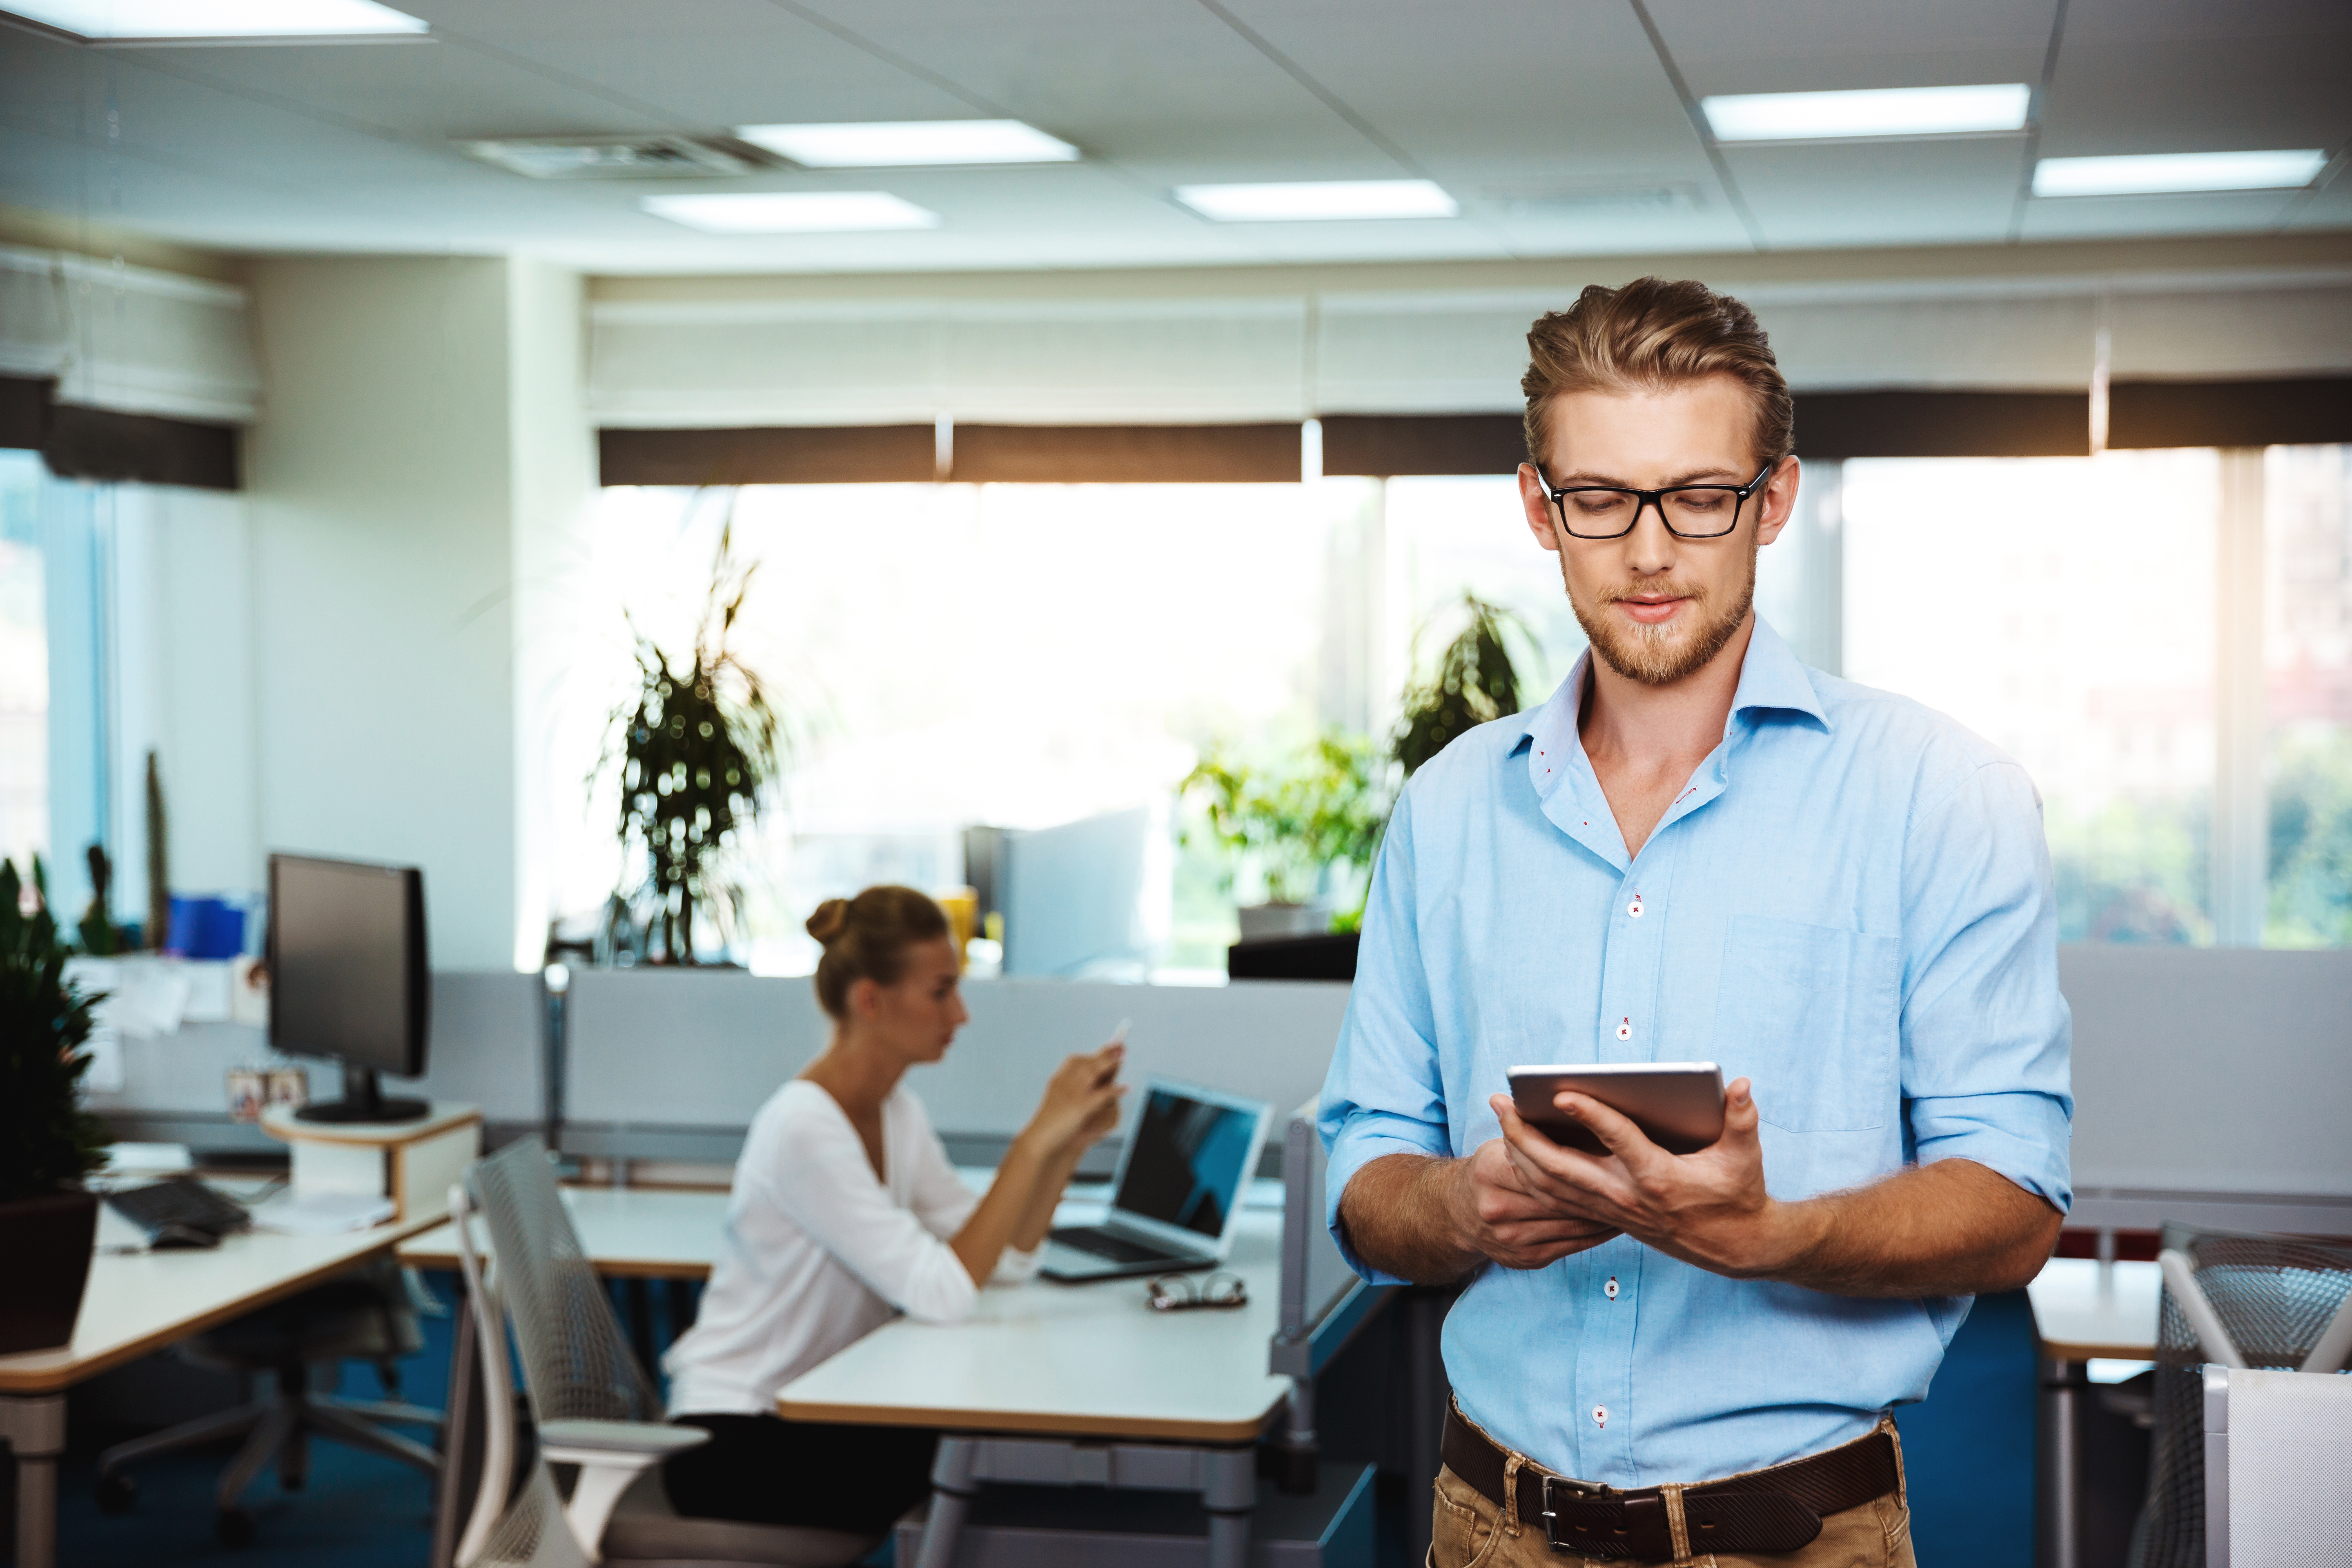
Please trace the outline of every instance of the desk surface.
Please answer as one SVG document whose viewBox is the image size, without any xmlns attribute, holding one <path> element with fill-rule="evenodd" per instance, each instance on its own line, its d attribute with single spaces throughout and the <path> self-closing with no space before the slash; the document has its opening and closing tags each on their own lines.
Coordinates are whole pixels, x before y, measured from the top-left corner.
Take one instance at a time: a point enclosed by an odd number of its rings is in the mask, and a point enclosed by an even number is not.
<svg viewBox="0 0 2352 1568">
<path fill-rule="evenodd" d="M 561 1194 L 594 1268 L 605 1275 L 707 1279 L 718 1249 L 729 1194 L 724 1192 L 566 1186 Z M 401 1244 L 397 1253 L 403 1263 L 415 1267 L 456 1269 L 459 1265 L 454 1226 L 445 1219 Z"/>
<path fill-rule="evenodd" d="M 2054 1360 L 2083 1361 L 2104 1359 L 2143 1361 L 2152 1358 L 2157 1345 L 2160 1271 L 2157 1263 L 2124 1261 L 2104 1266 L 2089 1258 L 2052 1258 L 2028 1288 L 2042 1356 Z"/>
<path fill-rule="evenodd" d="M 1277 1323 L 1279 1214 L 1244 1211 L 1228 1268 L 1245 1280 L 1250 1302 L 1239 1310 L 1160 1313 L 1149 1309 L 1145 1282 L 1136 1278 L 1069 1287 L 1042 1280 L 984 1289 L 971 1319 L 950 1326 L 896 1319 L 786 1386 L 778 1399 L 780 1414 L 797 1419 L 991 1432 L 1236 1443 L 1255 1440 L 1288 1392 L 1288 1380 L 1267 1372 L 1268 1346 Z"/>
<path fill-rule="evenodd" d="M 103 1251 L 95 1254 L 71 1343 L 66 1348 L 0 1356 L 0 1394 L 50 1394 L 264 1304 L 284 1298 L 389 1247 L 434 1221 L 425 1220 L 325 1237 L 304 1237 L 257 1231 L 229 1236 L 216 1248 L 128 1253 Z M 101 1247 L 136 1235 L 110 1210 L 102 1208 L 99 1241 Z"/>
</svg>

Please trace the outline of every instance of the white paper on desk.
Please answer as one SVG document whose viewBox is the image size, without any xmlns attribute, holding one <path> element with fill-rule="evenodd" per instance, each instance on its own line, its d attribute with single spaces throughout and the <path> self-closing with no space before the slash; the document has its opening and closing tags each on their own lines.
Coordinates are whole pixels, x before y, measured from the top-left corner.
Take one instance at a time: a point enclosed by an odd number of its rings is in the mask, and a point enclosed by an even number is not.
<svg viewBox="0 0 2352 1568">
<path fill-rule="evenodd" d="M 179 972 L 185 979 L 188 986 L 184 1015 L 184 1021 L 193 1023 L 230 1022 L 232 1016 L 233 965 L 230 962 L 188 960 L 178 965 Z"/>
<path fill-rule="evenodd" d="M 396 1207 L 391 1197 L 371 1194 L 310 1193 L 299 1195 L 289 1193 L 259 1205 L 251 1211 L 255 1228 L 300 1236 L 328 1236 L 366 1229 L 393 1218 Z"/>
</svg>

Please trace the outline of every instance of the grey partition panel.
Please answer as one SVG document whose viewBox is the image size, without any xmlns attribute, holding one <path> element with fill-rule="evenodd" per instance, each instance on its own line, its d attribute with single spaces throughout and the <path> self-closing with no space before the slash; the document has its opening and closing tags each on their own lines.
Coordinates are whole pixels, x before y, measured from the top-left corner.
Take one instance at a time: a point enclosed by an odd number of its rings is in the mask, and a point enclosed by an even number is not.
<svg viewBox="0 0 2352 1568">
<path fill-rule="evenodd" d="M 2061 984 L 2074 1013 L 2075 1116 L 2073 1155 L 2081 1223 L 2140 1227 L 2173 1217 L 2336 1235 L 2352 1220 L 2352 952 L 2088 946 L 2061 948 Z"/>
<path fill-rule="evenodd" d="M 543 1117 L 544 997 L 540 975 L 508 972 L 437 973 L 434 977 L 426 1068 L 417 1091 L 432 1100 L 478 1104 L 491 1123 L 536 1123 Z"/>
<path fill-rule="evenodd" d="M 1160 1075 L 1259 1099 L 1285 1108 L 1319 1091 L 1349 994 L 1345 984 L 1270 982 L 1227 987 L 1160 986 L 1010 978 L 966 984 L 971 1020 L 942 1062 L 917 1068 L 908 1078 L 943 1132 L 1004 1135 L 1017 1131 L 1034 1108 L 1047 1075 L 1066 1055 L 1106 1042 L 1123 1019 L 1130 1022 L 1126 1078 L 1131 1083 Z"/>
<path fill-rule="evenodd" d="M 1102 1044 L 1123 1019 L 1131 1020 L 1129 1079 L 1160 1074 L 1290 1105 L 1318 1089 L 1348 999 L 1345 984 L 1268 982 L 1243 987 L 1167 987 L 1019 978 L 967 980 L 963 989 L 971 1017 L 941 1062 L 917 1068 L 908 1077 L 943 1135 L 1001 1138 L 1017 1131 L 1034 1107 L 1046 1077 L 1065 1055 Z M 693 1157 L 677 1137 L 741 1130 L 764 1099 L 823 1047 L 830 1030 L 807 979 L 763 979 L 742 973 L 638 970 L 575 972 L 568 997 L 567 1143 L 581 1152 Z"/>
<path fill-rule="evenodd" d="M 772 1091 L 821 1049 L 830 1031 L 807 979 L 768 979 L 740 971 L 639 970 L 575 970 L 567 994 L 566 1122 L 610 1127 L 741 1129 Z"/>
<path fill-rule="evenodd" d="M 400 1091 L 478 1105 L 491 1123 L 537 1123 L 542 1113 L 542 1041 L 540 979 L 535 973 L 443 972 L 435 973 L 426 1074 L 419 1080 L 388 1079 Z M 167 1036 L 127 1036 L 121 1041 L 124 1086 L 120 1092 L 90 1095 L 89 1105 L 125 1135 L 185 1142 L 209 1148 L 282 1148 L 254 1129 L 227 1122 L 225 1075 L 232 1068 L 271 1060 L 266 1028 L 256 1025 L 193 1022 Z M 340 1066 L 320 1058 L 294 1058 L 306 1069 L 313 1099 L 330 1099 L 341 1093 Z"/>
</svg>

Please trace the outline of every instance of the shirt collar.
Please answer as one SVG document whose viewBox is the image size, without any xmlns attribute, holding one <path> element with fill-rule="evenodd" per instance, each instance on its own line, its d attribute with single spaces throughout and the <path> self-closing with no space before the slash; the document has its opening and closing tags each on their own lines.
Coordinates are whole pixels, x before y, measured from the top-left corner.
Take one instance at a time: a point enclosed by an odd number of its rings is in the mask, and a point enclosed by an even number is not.
<svg viewBox="0 0 2352 1568">
<path fill-rule="evenodd" d="M 1750 710 L 1780 710 L 1806 714 L 1827 731 L 1830 721 L 1803 664 L 1759 613 L 1745 656 L 1732 709 L 1733 718 Z M 1580 654 L 1567 679 L 1545 703 L 1524 713 L 1513 756 L 1538 750 L 1549 754 L 1572 754 L 1570 742 L 1577 736 L 1581 698 L 1591 655 L 1589 648 Z"/>
</svg>

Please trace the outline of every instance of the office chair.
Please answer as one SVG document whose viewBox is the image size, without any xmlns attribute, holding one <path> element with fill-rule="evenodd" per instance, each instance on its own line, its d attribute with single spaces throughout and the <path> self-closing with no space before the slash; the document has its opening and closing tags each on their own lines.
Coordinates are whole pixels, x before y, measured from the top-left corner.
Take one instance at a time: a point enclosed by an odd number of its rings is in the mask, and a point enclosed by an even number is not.
<svg viewBox="0 0 2352 1568">
<path fill-rule="evenodd" d="M 2249 1500 L 2216 1491 L 2216 1483 L 2239 1475 L 2243 1466 L 2217 1463 L 2209 1475 L 2208 1382 L 2216 1372 L 2223 1405 L 2281 1398 L 2274 1378 L 2231 1376 L 2250 1368 L 2315 1373 L 2338 1373 L 2352 1354 L 2352 1248 L 2285 1237 L 2203 1229 L 2176 1223 L 2165 1226 L 2159 1259 L 2163 1271 L 2157 1365 L 2153 1377 L 2154 1425 L 2148 1493 L 2131 1542 L 2130 1568 L 2203 1568 L 2229 1562 L 2230 1513 Z M 2310 1561 L 2328 1560 L 2326 1552 L 2352 1550 L 2352 1542 L 2340 1541 Z M 2292 1485 L 2285 1474 L 2273 1473 L 2269 1485 Z M 2289 1400 L 2315 1391 L 2287 1390 Z"/>
<path fill-rule="evenodd" d="M 255 1536 L 255 1520 L 238 1500 L 265 1466 L 275 1460 L 281 1484 L 287 1490 L 299 1490 L 308 1478 L 308 1437 L 314 1433 L 438 1474 L 439 1459 L 434 1449 L 387 1430 L 383 1423 L 417 1425 L 439 1432 L 440 1414 L 397 1401 L 354 1401 L 311 1391 L 313 1370 L 324 1369 L 329 1383 L 341 1362 L 353 1358 L 374 1363 L 388 1394 L 397 1395 L 397 1360 L 422 1345 L 417 1310 L 398 1265 L 386 1257 L 194 1336 L 177 1348 L 182 1357 L 201 1365 L 241 1373 L 271 1372 L 277 1384 L 272 1395 L 105 1450 L 99 1458 L 98 1502 L 104 1513 L 128 1512 L 136 1500 L 136 1482 L 124 1468 L 142 1459 L 246 1433 L 246 1440 L 221 1478 L 216 1492 L 215 1535 L 225 1546 L 247 1545 Z"/>
<path fill-rule="evenodd" d="M 845 1531 L 677 1516 L 660 1488 L 662 1460 L 709 1439 L 700 1429 L 667 1425 L 653 1385 L 637 1363 L 565 1210 L 544 1143 L 532 1135 L 471 1166 L 467 1183 L 451 1189 L 451 1210 L 463 1273 L 474 1300 L 484 1390 L 484 1481 L 454 1555 L 458 1568 L 583 1568 L 594 1562 L 677 1568 L 841 1568 L 869 1552 L 882 1538 Z M 499 1480 L 512 1475 L 519 1441 L 513 1401 L 499 1394 L 510 1381 L 506 1348 L 509 1323 L 533 1421 L 539 1453 L 522 1487 L 510 1499 Z M 488 1259 L 477 1253 L 471 1216 L 478 1209 L 489 1234 Z M 557 1487 L 552 1466 L 577 1467 L 568 1500 Z"/>
</svg>

